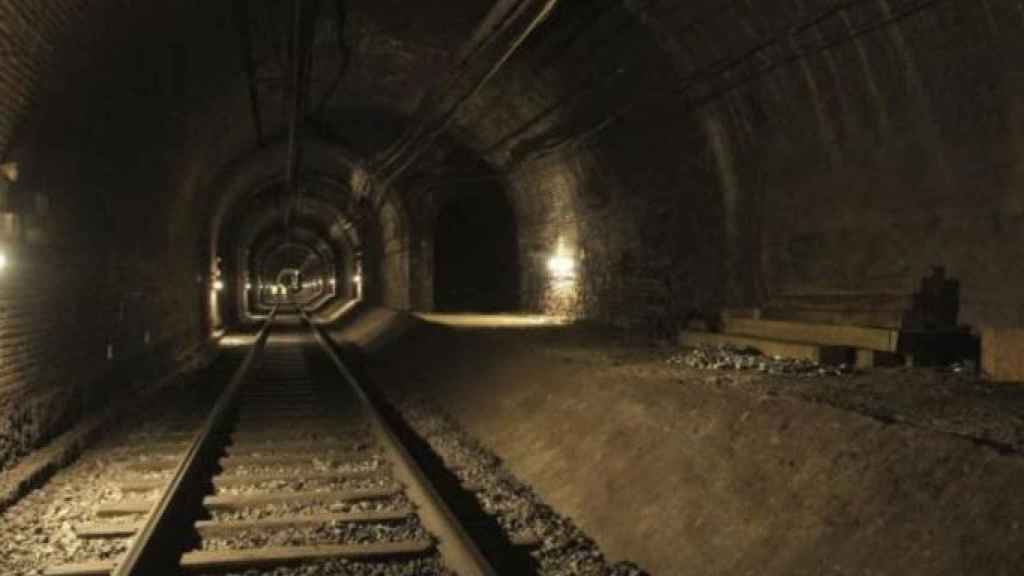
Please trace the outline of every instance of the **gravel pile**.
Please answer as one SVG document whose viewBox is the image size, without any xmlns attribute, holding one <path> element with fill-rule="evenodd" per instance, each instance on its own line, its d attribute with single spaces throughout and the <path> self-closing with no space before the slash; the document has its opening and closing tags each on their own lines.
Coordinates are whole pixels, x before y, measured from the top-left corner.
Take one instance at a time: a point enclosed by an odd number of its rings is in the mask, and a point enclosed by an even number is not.
<svg viewBox="0 0 1024 576">
<path fill-rule="evenodd" d="M 204 538 L 202 544 L 202 550 L 234 550 L 264 547 L 301 546 L 332 544 L 362 544 L 419 540 L 433 540 L 414 516 L 401 521 L 382 523 L 367 523 L 333 522 L 314 527 L 294 528 L 267 530 L 250 530 L 228 537 Z"/>
<path fill-rule="evenodd" d="M 385 563 L 371 563 L 343 560 L 334 560 L 289 567 L 283 567 L 271 570 L 253 570 L 225 574 L 217 572 L 217 576 L 457 576 L 443 566 L 438 556 L 404 561 L 393 561 Z"/>
<path fill-rule="evenodd" d="M 731 346 L 703 346 L 685 353 L 676 354 L 668 359 L 669 364 L 704 370 L 735 371 L 755 371 L 769 374 L 808 377 L 849 375 L 856 372 L 850 365 L 827 366 L 807 360 L 764 355 L 754 348 L 742 348 Z"/>
<path fill-rule="evenodd" d="M 488 451 L 471 438 L 431 400 L 422 395 L 390 399 L 407 422 L 455 472 L 463 483 L 474 485 L 474 492 L 483 508 L 494 515 L 510 539 L 517 536 L 530 534 L 541 539 L 541 545 L 533 554 L 543 576 L 642 576 L 647 574 L 629 562 L 609 563 L 592 540 L 569 520 L 560 516 L 549 507 L 527 486 L 518 480 L 502 467 L 497 457 Z"/>
<path fill-rule="evenodd" d="M 212 519 L 219 521 L 230 521 L 253 520 L 286 516 L 303 516 L 319 514 L 339 514 L 355 512 L 386 511 L 408 510 L 413 508 L 411 503 L 402 493 L 390 497 L 377 499 L 325 504 L 314 503 L 292 504 L 279 504 L 255 507 L 242 510 L 219 510 L 212 512 Z"/>
</svg>

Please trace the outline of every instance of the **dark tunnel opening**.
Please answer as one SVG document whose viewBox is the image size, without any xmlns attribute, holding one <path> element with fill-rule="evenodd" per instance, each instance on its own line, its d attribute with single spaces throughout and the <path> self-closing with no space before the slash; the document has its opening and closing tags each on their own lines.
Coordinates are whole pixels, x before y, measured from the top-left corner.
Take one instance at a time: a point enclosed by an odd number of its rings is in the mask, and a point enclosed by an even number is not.
<svg viewBox="0 0 1024 576">
<path fill-rule="evenodd" d="M 514 212 L 504 194 L 489 192 L 462 192 L 445 204 L 438 217 L 435 244 L 435 309 L 446 312 L 500 312 L 517 310 L 520 306 L 519 289 L 520 283 L 519 272 L 518 231 Z"/>
</svg>

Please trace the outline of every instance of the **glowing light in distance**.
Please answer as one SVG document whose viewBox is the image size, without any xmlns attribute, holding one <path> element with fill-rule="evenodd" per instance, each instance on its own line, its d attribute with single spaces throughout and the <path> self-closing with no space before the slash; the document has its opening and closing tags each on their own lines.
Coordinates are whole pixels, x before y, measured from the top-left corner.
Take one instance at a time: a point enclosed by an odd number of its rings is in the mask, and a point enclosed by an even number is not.
<svg viewBox="0 0 1024 576">
<path fill-rule="evenodd" d="M 353 278 L 353 282 L 359 285 L 362 281 L 362 277 L 360 274 L 356 274 Z M 334 280 L 331 280 L 332 287 L 334 284 Z"/>
<path fill-rule="evenodd" d="M 0 270 L 1 270 L 5 269 L 8 265 L 8 259 L 6 254 L 2 252 L 0 252 Z"/>
<path fill-rule="evenodd" d="M 214 281 L 213 286 L 214 290 L 219 292 L 224 290 L 224 283 L 223 281 L 219 279 Z"/>
<path fill-rule="evenodd" d="M 252 290 L 253 286 L 252 286 L 251 282 L 247 282 L 245 286 L 246 290 Z"/>
<path fill-rule="evenodd" d="M 570 257 L 565 255 L 557 254 L 548 259 L 547 266 L 548 270 L 553 278 L 561 280 L 574 278 L 576 270 L 576 262 Z"/>
</svg>

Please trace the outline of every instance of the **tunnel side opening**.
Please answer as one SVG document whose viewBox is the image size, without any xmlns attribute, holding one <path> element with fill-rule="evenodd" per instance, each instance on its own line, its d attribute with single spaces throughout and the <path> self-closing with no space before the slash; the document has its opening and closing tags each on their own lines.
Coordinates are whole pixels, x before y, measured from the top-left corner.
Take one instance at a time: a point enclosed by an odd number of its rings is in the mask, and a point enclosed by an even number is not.
<svg viewBox="0 0 1024 576">
<path fill-rule="evenodd" d="M 434 298 L 435 310 L 445 312 L 510 312 L 520 309 L 520 275 L 518 230 L 515 213 L 505 195 L 494 191 L 466 191 L 458 194 L 442 206 L 437 219 L 434 252 L 435 267 Z"/>
</svg>

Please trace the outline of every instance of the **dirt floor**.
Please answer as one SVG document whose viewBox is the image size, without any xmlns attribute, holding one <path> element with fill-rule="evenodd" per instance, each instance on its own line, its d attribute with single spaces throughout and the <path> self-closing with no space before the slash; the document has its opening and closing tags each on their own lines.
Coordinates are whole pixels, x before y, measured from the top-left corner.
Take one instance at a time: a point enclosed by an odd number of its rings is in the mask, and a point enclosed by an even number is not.
<svg viewBox="0 0 1024 576">
<path fill-rule="evenodd" d="M 537 318 L 431 317 L 429 323 L 382 310 L 368 310 L 359 315 L 337 334 L 371 350 L 370 369 L 376 383 L 394 390 L 429 390 L 451 415 L 560 512 L 574 519 L 615 560 L 632 560 L 654 574 L 804 575 L 1019 574 L 1024 561 L 1024 499 L 1018 496 L 1024 481 L 1024 394 L 1021 388 L 984 385 L 967 376 L 926 369 L 890 369 L 843 377 L 799 378 L 691 369 L 678 363 L 679 350 L 627 343 L 621 334 L 578 326 L 559 326 Z"/>
</svg>

